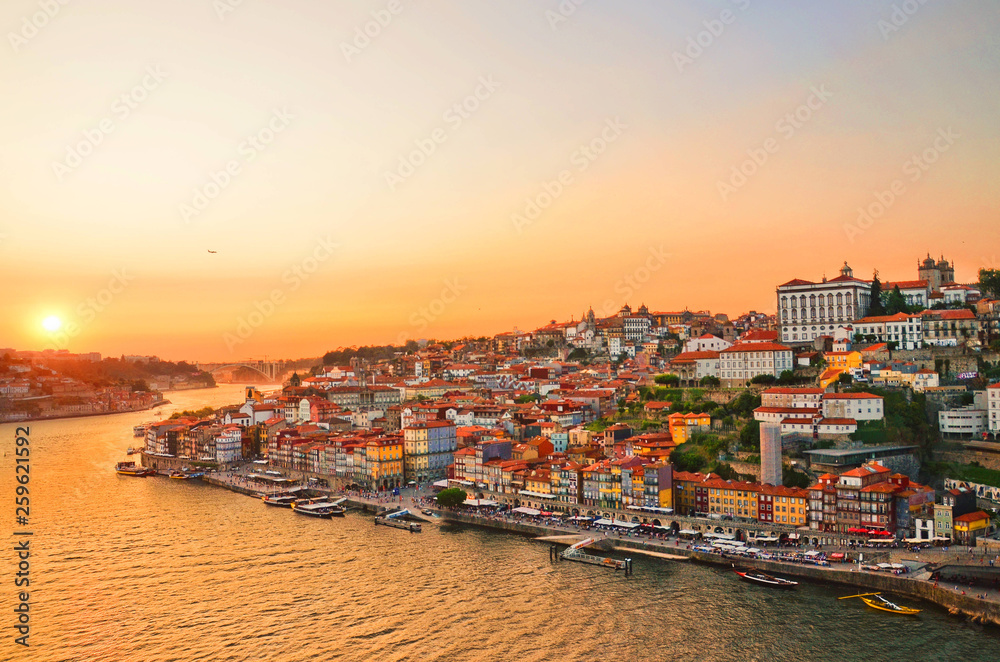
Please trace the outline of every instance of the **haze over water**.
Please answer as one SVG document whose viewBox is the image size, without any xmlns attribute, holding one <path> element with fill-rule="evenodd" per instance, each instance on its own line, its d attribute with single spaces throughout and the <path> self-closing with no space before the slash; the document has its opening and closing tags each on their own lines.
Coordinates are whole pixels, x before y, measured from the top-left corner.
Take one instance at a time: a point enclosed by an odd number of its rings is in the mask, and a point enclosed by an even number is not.
<svg viewBox="0 0 1000 662">
<path fill-rule="evenodd" d="M 730 572 L 704 566 L 636 559 L 633 578 L 570 562 L 550 564 L 547 545 L 519 536 L 465 527 L 427 525 L 419 536 L 374 525 L 370 516 L 355 514 L 331 521 L 307 519 L 231 492 L 193 482 L 119 477 L 112 469 L 132 444 L 131 427 L 154 417 L 143 413 L 32 423 L 32 647 L 25 653 L 5 626 L 0 659 L 61 660 L 225 660 L 550 660 L 554 659 L 765 660 L 995 660 L 1000 646 L 998 632 L 974 627 L 926 603 L 919 618 L 904 619 L 866 609 L 857 601 L 836 601 L 851 588 L 804 584 L 794 593 L 777 593 L 737 582 Z M 158 413 L 236 402 L 242 396 L 239 385 L 169 394 L 172 403 Z M 3 491 L 12 493 L 14 425 L 3 425 Z M 9 585 L 3 592 L 3 614 L 10 614 L 15 590 Z M 9 554 L 3 559 L 9 576 L 14 570 Z M 13 507 L 5 497 L 5 514 L 12 521 Z"/>
</svg>

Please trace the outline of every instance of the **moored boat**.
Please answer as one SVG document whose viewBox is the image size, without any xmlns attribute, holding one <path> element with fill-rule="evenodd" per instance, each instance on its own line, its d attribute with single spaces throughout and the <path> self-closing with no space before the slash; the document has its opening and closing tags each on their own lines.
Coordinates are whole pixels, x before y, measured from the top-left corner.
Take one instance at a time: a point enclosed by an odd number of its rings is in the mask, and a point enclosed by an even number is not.
<svg viewBox="0 0 1000 662">
<path fill-rule="evenodd" d="M 770 575 L 766 573 L 754 570 L 741 571 L 739 570 L 734 570 L 736 574 L 746 581 L 757 584 L 777 588 L 790 589 L 798 586 L 798 582 Z"/>
<path fill-rule="evenodd" d="M 878 610 L 904 615 L 914 615 L 920 613 L 920 609 L 902 606 L 882 597 L 881 593 L 876 592 L 843 597 L 838 599 L 859 598 L 868 606 Z"/>
<path fill-rule="evenodd" d="M 324 501 L 319 503 L 296 503 L 292 505 L 293 512 L 314 517 L 329 519 L 334 515 L 334 509 L 344 510 L 338 506 L 334 506 Z"/>
<path fill-rule="evenodd" d="M 267 505 L 287 508 L 291 508 L 297 499 L 297 497 L 290 495 L 264 495 L 261 500 Z"/>
<path fill-rule="evenodd" d="M 139 477 L 146 477 L 151 475 L 155 475 L 156 472 L 138 465 L 131 461 L 129 461 L 116 463 L 116 472 L 120 475 Z"/>
</svg>

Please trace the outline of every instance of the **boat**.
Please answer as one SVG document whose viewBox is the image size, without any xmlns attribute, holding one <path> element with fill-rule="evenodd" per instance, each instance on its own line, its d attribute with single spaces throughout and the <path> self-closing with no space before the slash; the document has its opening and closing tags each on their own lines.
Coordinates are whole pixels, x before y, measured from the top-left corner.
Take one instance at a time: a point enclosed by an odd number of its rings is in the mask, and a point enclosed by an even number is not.
<svg viewBox="0 0 1000 662">
<path fill-rule="evenodd" d="M 264 495 L 262 500 L 266 505 L 287 508 L 291 508 L 297 499 L 294 495 Z"/>
<path fill-rule="evenodd" d="M 876 592 L 843 597 L 838 599 L 859 598 L 868 606 L 878 610 L 905 615 L 914 615 L 920 613 L 921 610 L 896 604 L 881 596 L 881 593 Z"/>
<path fill-rule="evenodd" d="M 341 507 L 332 505 L 325 502 L 317 503 L 294 503 L 292 506 L 293 511 L 300 514 L 315 517 L 328 519 L 332 518 L 335 510 L 344 511 Z"/>
<path fill-rule="evenodd" d="M 296 499 L 292 505 L 293 510 L 303 506 L 315 507 L 317 509 L 330 514 L 327 516 L 344 516 L 346 511 L 341 505 L 346 499 L 333 500 L 330 496 L 320 496 L 318 497 L 303 499 Z"/>
<path fill-rule="evenodd" d="M 116 472 L 120 475 L 139 477 L 145 477 L 155 475 L 156 472 L 138 465 L 131 461 L 130 461 L 116 463 Z"/>
<path fill-rule="evenodd" d="M 736 574 L 746 581 L 757 584 L 777 588 L 790 589 L 798 586 L 798 582 L 770 575 L 766 573 L 754 570 L 741 571 L 733 569 Z"/>
<path fill-rule="evenodd" d="M 132 455 L 140 453 L 143 451 L 143 448 L 128 448 L 126 452 L 127 455 Z"/>
<path fill-rule="evenodd" d="M 173 479 L 187 480 L 192 479 L 200 478 L 204 475 L 201 473 L 194 473 L 179 471 L 170 471 L 169 477 Z"/>
<path fill-rule="evenodd" d="M 374 525 L 382 525 L 410 531 L 412 533 L 421 532 L 421 525 L 418 523 L 410 522 L 400 519 L 398 519 L 380 515 L 375 518 Z"/>
</svg>

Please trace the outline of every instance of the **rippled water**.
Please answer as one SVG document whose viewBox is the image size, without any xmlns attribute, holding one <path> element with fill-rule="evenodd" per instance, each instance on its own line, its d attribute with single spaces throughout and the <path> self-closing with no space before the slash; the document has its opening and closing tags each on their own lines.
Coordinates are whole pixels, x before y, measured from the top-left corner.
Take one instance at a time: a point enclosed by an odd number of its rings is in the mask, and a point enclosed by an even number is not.
<svg viewBox="0 0 1000 662">
<path fill-rule="evenodd" d="M 920 617 L 904 618 L 867 609 L 858 600 L 836 601 L 850 589 L 806 584 L 787 594 L 741 583 L 722 569 L 636 558 L 634 578 L 570 562 L 550 564 L 547 546 L 519 536 L 461 526 L 425 526 L 421 535 L 373 525 L 370 517 L 358 514 L 328 521 L 300 517 L 287 510 L 265 507 L 260 501 L 195 482 L 119 477 L 111 470 L 133 441 L 131 426 L 154 418 L 148 413 L 32 423 L 32 625 L 30 650 L 13 645 L 13 620 L 1 624 L 0 660 L 412 660 L 995 660 L 1000 658 L 1000 637 L 924 603 Z M 13 531 L 13 424 L 0 426 L 3 447 L 2 494 L 7 533 Z M 165 411 L 238 401 L 241 388 L 175 393 Z M 10 614 L 16 592 L 11 580 L 2 579 L 3 614 Z M 14 561 L 7 555 L 3 567 L 12 579 Z"/>
</svg>

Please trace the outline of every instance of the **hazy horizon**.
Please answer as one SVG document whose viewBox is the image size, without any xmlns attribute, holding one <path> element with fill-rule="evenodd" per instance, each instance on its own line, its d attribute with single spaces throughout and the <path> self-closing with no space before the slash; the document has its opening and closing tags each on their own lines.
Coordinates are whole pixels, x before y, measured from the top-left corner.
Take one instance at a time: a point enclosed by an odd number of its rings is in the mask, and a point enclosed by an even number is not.
<svg viewBox="0 0 1000 662">
<path fill-rule="evenodd" d="M 605 316 L 625 303 L 657 310 L 774 311 L 775 286 L 796 277 L 811 280 L 834 276 L 846 259 L 858 277 L 911 281 L 925 253 L 952 261 L 959 282 L 974 282 L 979 267 L 998 268 L 997 214 L 1000 6 L 984 1 L 886 1 L 771 7 L 750 0 L 705 2 L 534 2 L 437 4 L 390 0 L 335 5 L 308 0 L 272 4 L 223 0 L 51 2 L 11 0 L 0 11 L 8 43 L 0 74 L 8 93 L 0 156 L 0 273 L 4 277 L 0 346 L 211 361 L 249 357 L 313 357 L 340 346 L 484 335 L 576 318 L 590 306 Z M 64 324 L 54 337 L 41 326 L 52 316 Z"/>
</svg>

